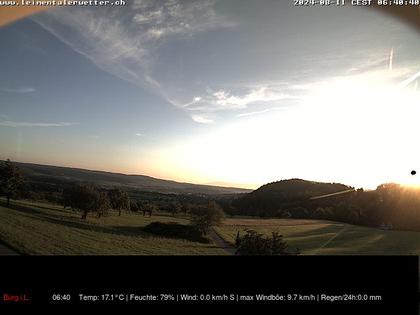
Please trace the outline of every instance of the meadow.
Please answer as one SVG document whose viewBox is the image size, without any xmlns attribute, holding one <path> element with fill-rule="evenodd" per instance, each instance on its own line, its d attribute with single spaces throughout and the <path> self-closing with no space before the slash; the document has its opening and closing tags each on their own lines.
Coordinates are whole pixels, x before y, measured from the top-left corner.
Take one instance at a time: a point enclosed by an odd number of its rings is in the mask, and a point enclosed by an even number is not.
<svg viewBox="0 0 420 315">
<path fill-rule="evenodd" d="M 386 230 L 347 224 L 338 222 L 322 220 L 296 219 L 242 219 L 233 218 L 225 220 L 224 225 L 216 228 L 216 232 L 229 243 L 234 244 L 235 239 L 238 231 L 242 236 L 246 229 L 252 229 L 269 236 L 273 231 L 277 231 L 282 235 L 289 245 L 289 250 L 293 251 L 298 248 L 301 254 L 308 255 L 420 255 L 420 232 Z"/>
<path fill-rule="evenodd" d="M 142 231 L 143 227 L 154 221 L 186 223 L 186 219 L 162 215 L 157 215 L 150 218 L 139 214 L 125 213 L 121 216 L 114 214 L 108 217 L 97 218 L 88 216 L 86 220 L 80 219 L 80 214 L 58 205 L 20 201 L 14 201 L 8 208 L 4 204 L 0 204 L 0 239 L 20 253 L 32 255 L 175 255 L 222 255 L 226 252 L 212 244 L 205 244 L 183 240 L 157 237 Z"/>
<path fill-rule="evenodd" d="M 85 220 L 80 219 L 80 214 L 60 206 L 47 203 L 20 201 L 13 201 L 11 205 L 0 204 L 0 239 L 21 254 L 38 255 L 223 255 L 230 254 L 218 243 L 206 244 L 178 239 L 160 237 L 144 232 L 143 227 L 152 222 L 175 222 L 183 224 L 189 223 L 186 218 L 160 214 L 149 217 L 139 214 L 125 213 L 121 216 L 114 214 L 108 217 L 97 218 L 93 215 Z M 232 246 L 238 231 L 243 235 L 245 229 L 252 229 L 268 235 L 275 230 L 283 235 L 289 246 L 289 250 L 293 251 L 298 247 L 302 255 L 376 255 L 380 254 L 391 255 L 420 255 L 420 232 L 392 231 L 321 220 L 295 219 L 227 218 L 221 226 L 215 228 L 216 233 Z"/>
</svg>

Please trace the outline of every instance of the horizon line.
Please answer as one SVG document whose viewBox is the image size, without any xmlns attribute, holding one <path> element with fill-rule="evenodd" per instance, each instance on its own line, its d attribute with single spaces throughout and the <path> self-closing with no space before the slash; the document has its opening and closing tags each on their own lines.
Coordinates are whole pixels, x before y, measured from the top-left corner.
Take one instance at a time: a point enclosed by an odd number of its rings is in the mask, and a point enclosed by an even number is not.
<svg viewBox="0 0 420 315">
<path fill-rule="evenodd" d="M 169 181 L 181 184 L 186 184 L 202 186 L 215 187 L 223 188 L 228 189 L 240 189 L 252 191 L 256 189 L 261 186 L 256 185 L 256 188 L 248 188 L 236 186 L 228 186 L 218 185 L 207 183 L 197 183 L 165 178 L 157 177 L 149 175 L 142 174 L 136 173 L 126 173 L 119 171 L 115 171 L 96 169 L 92 169 L 84 167 L 77 166 L 61 165 L 48 164 L 37 162 L 31 162 L 15 160 L 9 159 L 12 163 L 29 164 L 42 166 L 53 167 L 60 167 L 73 169 L 86 171 L 97 172 L 116 174 L 120 175 L 129 176 L 141 176 L 159 180 Z M 9 160 L 7 159 L 0 159 L 0 161 L 4 161 Z"/>
<path fill-rule="evenodd" d="M 252 184 L 252 189 L 250 184 L 245 187 L 234 183 L 230 184 L 227 181 L 226 185 L 219 185 L 217 181 L 209 182 L 205 183 L 201 183 L 179 180 L 168 178 L 158 177 L 150 175 L 146 175 L 142 173 L 125 173 L 121 171 L 116 171 L 100 169 L 92 169 L 85 167 L 69 165 L 52 164 L 41 162 L 31 162 L 20 160 L 14 160 L 10 159 L 9 161 L 23 164 L 27 164 L 51 167 L 58 167 L 74 169 L 86 171 L 108 173 L 112 174 L 116 174 L 126 176 L 141 176 L 150 178 L 158 180 L 162 180 L 176 183 L 181 184 L 185 184 L 201 186 L 214 187 L 229 189 L 238 189 L 250 191 L 254 191 L 265 185 L 285 180 L 297 179 L 314 182 L 321 183 L 332 183 L 345 185 L 357 189 L 361 188 L 366 191 L 376 190 L 379 185 L 388 184 L 392 183 L 407 187 L 418 186 L 420 187 L 420 185 L 407 184 L 395 182 L 385 182 L 378 185 L 375 188 L 351 185 L 346 184 L 342 182 L 332 181 L 323 181 L 308 179 L 294 177 L 288 178 L 283 178 L 276 180 L 272 181 L 268 180 L 262 184 Z M 6 158 L 0 158 L 0 161 L 4 161 L 9 160 Z M 219 182 L 224 183 L 224 180 Z"/>
</svg>

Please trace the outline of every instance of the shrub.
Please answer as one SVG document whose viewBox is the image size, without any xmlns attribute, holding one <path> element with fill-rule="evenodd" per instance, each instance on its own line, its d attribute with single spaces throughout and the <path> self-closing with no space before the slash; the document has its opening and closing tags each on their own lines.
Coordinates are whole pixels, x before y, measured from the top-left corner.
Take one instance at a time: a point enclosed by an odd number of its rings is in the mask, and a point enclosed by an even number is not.
<svg viewBox="0 0 420 315">
<path fill-rule="evenodd" d="M 277 232 L 272 232 L 271 237 L 266 236 L 253 230 L 246 230 L 246 234 L 241 238 L 238 231 L 235 244 L 237 248 L 236 255 L 289 255 L 292 254 L 286 251 L 288 246 L 281 235 Z"/>
<path fill-rule="evenodd" d="M 193 226 L 180 224 L 175 222 L 164 223 L 162 222 L 153 222 L 144 227 L 144 231 L 152 234 L 170 238 L 174 238 L 183 239 L 196 242 L 205 243 L 210 243 L 210 240 L 202 236 L 202 234 L 196 229 Z"/>
</svg>

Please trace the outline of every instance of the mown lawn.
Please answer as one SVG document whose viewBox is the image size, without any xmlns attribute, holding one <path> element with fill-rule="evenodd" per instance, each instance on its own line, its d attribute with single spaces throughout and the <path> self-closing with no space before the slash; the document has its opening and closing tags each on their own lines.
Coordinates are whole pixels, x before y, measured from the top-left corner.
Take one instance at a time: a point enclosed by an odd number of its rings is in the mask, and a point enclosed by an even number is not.
<svg viewBox="0 0 420 315">
<path fill-rule="evenodd" d="M 4 202 L 0 201 L 0 239 L 21 253 L 35 255 L 181 255 L 225 255 L 226 251 L 212 244 L 205 244 L 176 239 L 157 237 L 142 231 L 143 227 L 153 221 L 187 223 L 185 219 L 166 216 L 154 216 L 150 218 L 135 214 L 125 213 L 120 217 L 115 214 L 109 217 L 101 218 L 90 217 L 86 220 L 81 220 L 79 214 L 55 205 L 20 201 L 13 201 L 9 207 L 5 206 Z"/>
<path fill-rule="evenodd" d="M 223 226 L 217 227 L 216 230 L 221 237 L 233 244 L 238 231 L 243 235 L 246 229 L 253 229 L 261 233 L 268 235 L 273 231 L 277 231 L 283 235 L 288 244 L 291 251 L 299 247 L 301 254 L 316 255 L 420 255 L 420 232 L 398 231 L 390 231 L 347 224 L 336 222 L 317 220 L 279 219 L 227 219 Z"/>
</svg>

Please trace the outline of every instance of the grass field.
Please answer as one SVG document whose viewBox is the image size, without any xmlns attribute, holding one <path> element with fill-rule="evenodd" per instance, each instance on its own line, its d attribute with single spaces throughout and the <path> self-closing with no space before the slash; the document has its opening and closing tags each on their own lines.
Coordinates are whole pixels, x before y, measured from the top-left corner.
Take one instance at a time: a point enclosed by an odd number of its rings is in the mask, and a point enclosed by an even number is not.
<svg viewBox="0 0 420 315">
<path fill-rule="evenodd" d="M 156 215 L 151 218 L 140 215 L 125 213 L 120 217 L 116 215 L 98 219 L 90 216 L 86 221 L 80 219 L 80 215 L 56 205 L 18 201 L 14 201 L 10 207 L 0 204 L 0 239 L 21 253 L 36 255 L 100 255 L 104 254 L 119 255 L 227 255 L 226 251 L 214 244 L 205 244 L 176 239 L 157 237 L 142 231 L 143 227 L 153 221 L 187 223 L 187 219 L 161 215 Z M 273 231 L 278 231 L 285 237 L 291 251 L 299 247 L 302 254 L 316 255 L 343 254 L 356 255 L 354 254 L 420 255 L 420 232 L 389 231 L 321 220 L 276 219 L 230 218 L 225 220 L 223 225 L 216 228 L 216 232 L 227 242 L 233 244 L 237 231 L 242 233 L 246 229 L 253 229 L 268 235 Z"/>
<path fill-rule="evenodd" d="M 153 221 L 187 223 L 185 219 L 166 216 L 143 217 L 142 215 L 124 213 L 120 218 L 116 215 L 99 219 L 92 217 L 84 221 L 80 219 L 80 215 L 69 210 L 65 210 L 61 207 L 48 204 L 14 201 L 10 207 L 0 206 L 0 239 L 21 253 L 36 255 L 100 255 L 104 254 L 119 255 L 185 255 L 189 254 L 196 255 L 223 255 L 227 253 L 213 244 L 205 244 L 174 239 L 156 237 L 142 231 L 142 227 Z"/>
<path fill-rule="evenodd" d="M 261 233 L 268 235 L 273 231 L 277 231 L 283 235 L 289 246 L 289 250 L 293 251 L 297 248 L 301 249 L 301 254 L 318 255 L 420 255 L 420 232 L 398 231 L 390 231 L 335 222 L 319 220 L 275 219 L 227 219 L 224 225 L 216 228 L 217 233 L 227 241 L 233 244 L 237 231 L 243 234 L 245 229 L 253 229 Z"/>
</svg>

